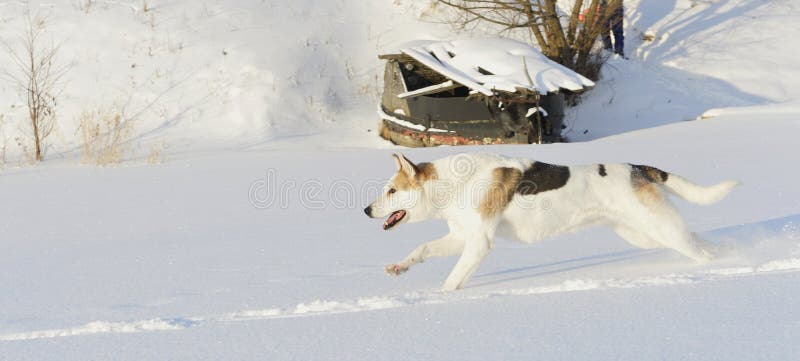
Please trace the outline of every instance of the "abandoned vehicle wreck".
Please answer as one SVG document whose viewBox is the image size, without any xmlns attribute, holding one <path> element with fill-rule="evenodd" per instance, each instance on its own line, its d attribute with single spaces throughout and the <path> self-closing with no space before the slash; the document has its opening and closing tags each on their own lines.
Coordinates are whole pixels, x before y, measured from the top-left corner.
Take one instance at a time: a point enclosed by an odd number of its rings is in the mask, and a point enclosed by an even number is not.
<svg viewBox="0 0 800 361">
<path fill-rule="evenodd" d="M 378 113 L 381 120 L 380 136 L 394 143 L 410 147 L 448 145 L 552 143 L 560 141 L 564 110 L 564 94 L 581 92 L 595 85 L 592 81 L 550 60 L 530 45 L 506 38 L 479 38 L 446 42 L 418 41 L 406 44 L 396 52 L 378 56 L 387 61 L 384 74 L 384 88 Z"/>
</svg>

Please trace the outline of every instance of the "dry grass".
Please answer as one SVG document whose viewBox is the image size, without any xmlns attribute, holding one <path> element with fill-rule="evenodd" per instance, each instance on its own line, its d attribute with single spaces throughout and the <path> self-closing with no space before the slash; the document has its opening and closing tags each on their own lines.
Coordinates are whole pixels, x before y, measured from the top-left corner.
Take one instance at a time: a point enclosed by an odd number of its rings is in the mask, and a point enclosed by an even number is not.
<svg viewBox="0 0 800 361">
<path fill-rule="evenodd" d="M 164 162 L 164 151 L 166 147 L 166 143 L 163 141 L 158 143 L 153 146 L 149 155 L 147 158 L 147 163 L 151 165 L 160 164 Z"/>
<path fill-rule="evenodd" d="M 116 112 L 91 111 L 81 114 L 79 129 L 82 138 L 82 163 L 104 166 L 120 163 L 124 158 L 133 128 L 132 122 L 123 120 L 120 114 Z"/>
<path fill-rule="evenodd" d="M 5 129 L 5 119 L 3 114 L 0 114 L 0 169 L 4 166 L 6 162 L 7 140 L 8 140 L 5 134 L 4 127 Z"/>
<path fill-rule="evenodd" d="M 86 14 L 89 14 L 94 4 L 94 0 L 79 0 L 75 3 L 75 7 Z"/>
</svg>

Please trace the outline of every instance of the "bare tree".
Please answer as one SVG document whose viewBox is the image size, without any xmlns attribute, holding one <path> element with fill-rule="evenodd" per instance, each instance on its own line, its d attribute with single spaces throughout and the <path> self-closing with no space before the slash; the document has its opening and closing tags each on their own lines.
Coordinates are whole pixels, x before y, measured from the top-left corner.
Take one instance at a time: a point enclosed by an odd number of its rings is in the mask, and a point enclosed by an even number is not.
<svg viewBox="0 0 800 361">
<path fill-rule="evenodd" d="M 5 118 L 3 114 L 0 114 L 0 168 L 6 163 L 6 155 L 8 139 L 5 132 L 4 128 L 5 124 Z"/>
<path fill-rule="evenodd" d="M 26 103 L 33 141 L 34 158 L 39 162 L 43 159 L 47 139 L 56 127 L 56 115 L 55 110 L 61 77 L 66 73 L 66 68 L 60 68 L 53 64 L 59 49 L 50 41 L 42 40 L 45 30 L 46 18 L 41 16 L 32 18 L 28 12 L 26 20 L 26 25 L 21 37 L 22 45 L 22 53 L 9 44 L 5 43 L 6 48 L 16 67 L 13 71 L 4 70 L 4 75 L 13 81 L 22 89 Z"/>
<path fill-rule="evenodd" d="M 480 22 L 485 22 L 500 26 L 502 30 L 527 29 L 535 39 L 543 53 L 551 59 L 588 77 L 596 79 L 600 64 L 598 54 L 591 53 L 597 37 L 609 30 L 609 21 L 614 13 L 622 4 L 622 0 L 573 0 L 569 13 L 560 13 L 555 0 L 437 0 L 441 3 L 457 9 L 460 15 L 453 22 L 465 26 Z"/>
</svg>

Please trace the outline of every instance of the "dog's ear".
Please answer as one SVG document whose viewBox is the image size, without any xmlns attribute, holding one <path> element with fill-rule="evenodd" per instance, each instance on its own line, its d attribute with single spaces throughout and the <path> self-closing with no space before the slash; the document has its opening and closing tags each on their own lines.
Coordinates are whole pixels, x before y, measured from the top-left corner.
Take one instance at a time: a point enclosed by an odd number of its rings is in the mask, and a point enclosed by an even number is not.
<svg viewBox="0 0 800 361">
<path fill-rule="evenodd" d="M 408 159 L 404 155 L 400 154 L 392 154 L 395 160 L 399 171 L 404 172 L 410 178 L 414 178 L 418 170 L 418 168 Z"/>
</svg>

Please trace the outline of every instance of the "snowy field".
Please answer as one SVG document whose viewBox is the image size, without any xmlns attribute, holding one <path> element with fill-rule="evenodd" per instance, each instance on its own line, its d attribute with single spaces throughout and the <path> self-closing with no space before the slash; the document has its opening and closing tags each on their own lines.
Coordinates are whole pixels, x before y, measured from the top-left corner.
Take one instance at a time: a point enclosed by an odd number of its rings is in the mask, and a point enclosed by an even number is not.
<svg viewBox="0 0 800 361">
<path fill-rule="evenodd" d="M 32 167 L 16 160 L 12 144 L 0 176 L 0 360 L 283 360 L 536 359 L 583 360 L 788 360 L 800 358 L 800 315 L 796 304 L 800 293 L 800 189 L 797 184 L 800 95 L 796 22 L 800 5 L 789 0 L 671 1 L 626 1 L 627 60 L 612 58 L 597 85 L 567 117 L 570 143 L 539 146 L 450 147 L 406 150 L 377 139 L 375 110 L 382 64 L 375 55 L 413 37 L 450 37 L 448 27 L 430 22 L 440 9 L 409 0 L 256 2 L 227 1 L 152 1 L 146 13 L 140 1 L 98 1 L 88 10 L 77 0 L 37 4 L 51 12 L 50 23 L 72 67 L 62 113 L 66 119 L 44 162 Z M 362 190 L 384 181 L 396 170 L 390 154 L 400 151 L 416 162 L 467 151 L 492 152 L 564 164 L 618 161 L 654 165 L 704 184 L 735 178 L 743 184 L 719 204 L 702 207 L 675 200 L 691 228 L 723 250 L 718 259 L 702 265 L 669 251 L 635 249 L 606 229 L 598 228 L 529 245 L 501 240 L 463 291 L 444 293 L 438 290 L 456 259 L 431 259 L 399 277 L 386 277 L 382 266 L 401 260 L 414 246 L 445 234 L 446 226 L 438 222 L 405 224 L 388 233 L 361 211 L 372 199 Z M 118 166 L 102 168 L 80 165 L 72 119 L 86 108 L 122 105 L 138 116 L 128 161 Z M 0 114 L 4 115 L 6 138 L 24 133 L 12 124 L 23 116 L 14 88 L 0 84 Z M 0 1 L 0 36 L 11 39 L 20 23 L 20 2 Z M 148 166 L 142 160 L 154 144 L 167 144 L 163 163 Z M 643 31 L 655 34 L 654 42 L 640 40 Z"/>
</svg>

